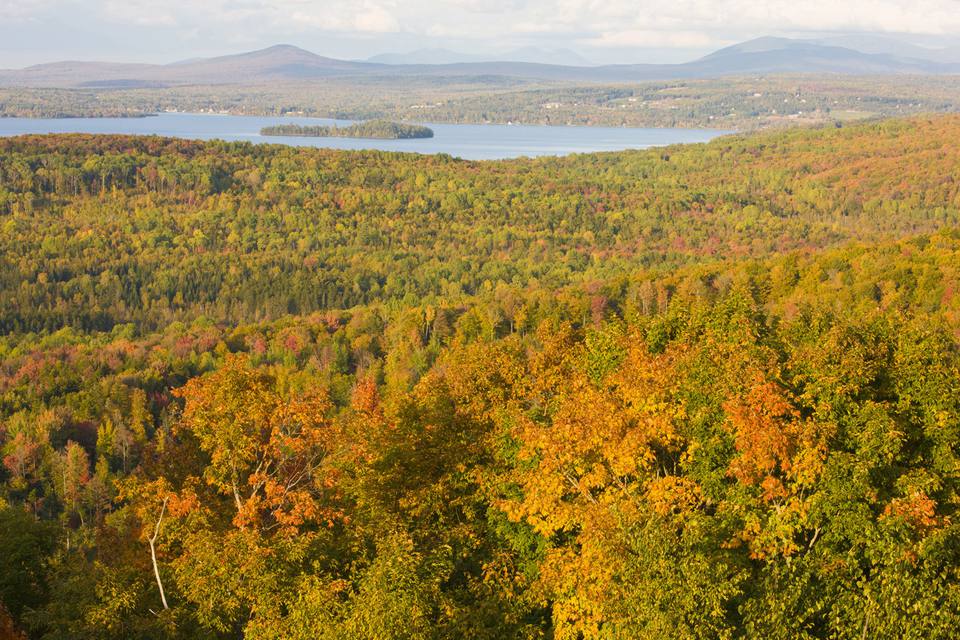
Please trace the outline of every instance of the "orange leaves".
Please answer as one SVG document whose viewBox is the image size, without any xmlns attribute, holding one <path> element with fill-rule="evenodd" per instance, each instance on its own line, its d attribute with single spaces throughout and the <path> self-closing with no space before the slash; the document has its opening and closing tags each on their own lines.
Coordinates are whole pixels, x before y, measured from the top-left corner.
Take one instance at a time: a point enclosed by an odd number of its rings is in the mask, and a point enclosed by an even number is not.
<svg viewBox="0 0 960 640">
<path fill-rule="evenodd" d="M 760 491 L 757 501 L 730 503 L 724 507 L 741 515 L 744 524 L 737 538 L 749 544 L 751 558 L 766 558 L 777 555 L 789 556 L 800 551 L 796 536 L 807 527 L 809 504 L 807 490 L 815 486 L 822 472 L 827 453 L 827 440 L 833 432 L 832 426 L 802 419 L 788 391 L 759 372 L 755 372 L 745 390 L 729 398 L 724 404 L 728 428 L 732 431 L 738 455 L 730 463 L 727 475 L 746 485 L 759 487 Z"/>
<path fill-rule="evenodd" d="M 168 499 L 167 510 L 172 517 L 182 517 L 199 509 L 200 505 L 199 499 L 195 491 L 191 489 L 187 489 L 177 493 L 171 493 L 167 494 Z"/>
<path fill-rule="evenodd" d="M 801 486 L 809 486 L 815 481 L 821 471 L 826 452 L 826 439 L 832 431 L 828 426 L 801 419 L 799 413 L 790 401 L 787 392 L 777 383 L 765 379 L 758 373 L 745 392 L 728 400 L 724 405 L 730 428 L 734 435 L 738 456 L 730 463 L 729 474 L 741 482 L 761 486 L 765 500 L 770 502 L 782 499 L 791 493 L 785 486 L 784 482 L 793 482 Z"/>
<path fill-rule="evenodd" d="M 351 399 L 351 407 L 360 414 L 367 415 L 373 415 L 378 412 L 381 400 L 375 380 L 369 375 L 358 380 L 352 392 Z"/>
<path fill-rule="evenodd" d="M 338 431 L 326 417 L 330 405 L 325 397 L 312 393 L 295 394 L 284 391 L 280 382 L 270 373 L 252 368 L 246 357 L 229 357 L 222 368 L 204 377 L 193 379 L 176 393 L 186 401 L 179 429 L 190 431 L 198 438 L 201 448 L 210 455 L 210 463 L 205 471 L 206 479 L 223 494 L 232 497 L 236 510 L 234 522 L 237 527 L 279 528 L 287 533 L 308 522 L 331 522 L 339 516 L 338 510 L 326 501 L 336 499 L 336 471 L 326 460 L 338 446 Z"/>
<path fill-rule="evenodd" d="M 883 514 L 884 518 L 897 518 L 904 522 L 917 531 L 924 532 L 942 526 L 947 519 L 937 514 L 937 502 L 921 490 L 914 490 L 907 496 L 893 499 L 885 508 Z"/>
<path fill-rule="evenodd" d="M 789 472 L 796 446 L 799 428 L 797 412 L 786 400 L 782 391 L 776 383 L 763 380 L 758 377 L 743 396 L 730 400 L 724 405 L 740 456 L 730 464 L 730 473 L 740 481 L 752 484 L 765 483 L 776 472 Z"/>
</svg>

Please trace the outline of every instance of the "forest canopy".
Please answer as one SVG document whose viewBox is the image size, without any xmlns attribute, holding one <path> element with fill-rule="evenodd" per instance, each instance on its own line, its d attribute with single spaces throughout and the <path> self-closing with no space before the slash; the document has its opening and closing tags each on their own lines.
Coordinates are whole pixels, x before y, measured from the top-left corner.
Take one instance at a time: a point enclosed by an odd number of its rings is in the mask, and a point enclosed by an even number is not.
<svg viewBox="0 0 960 640">
<path fill-rule="evenodd" d="M 717 139 L 709 144 L 569 157 L 472 162 L 437 156 L 115 136 L 61 135 L 0 139 L 0 636 L 40 638 L 342 638 L 769 639 L 954 638 L 960 615 L 960 117 L 935 117 Z"/>
</svg>

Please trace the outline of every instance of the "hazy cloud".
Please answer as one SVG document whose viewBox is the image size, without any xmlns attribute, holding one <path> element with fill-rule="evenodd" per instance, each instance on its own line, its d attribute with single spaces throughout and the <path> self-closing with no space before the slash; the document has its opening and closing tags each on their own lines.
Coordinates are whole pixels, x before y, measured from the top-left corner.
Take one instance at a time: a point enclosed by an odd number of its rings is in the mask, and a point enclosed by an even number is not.
<svg viewBox="0 0 960 640">
<path fill-rule="evenodd" d="M 581 41 L 586 44 L 599 47 L 629 47 L 652 48 L 656 47 L 675 48 L 695 48 L 715 46 L 718 44 L 717 39 L 704 32 L 694 31 L 637 29 L 633 30 L 607 31 L 600 33 L 596 37 L 586 38 Z"/>
<path fill-rule="evenodd" d="M 0 0 L 0 20 L 13 22 L 28 19 L 35 19 L 47 11 L 52 4 L 51 0 Z"/>
<path fill-rule="evenodd" d="M 960 0 L 445 0 L 0 0 L 0 65 L 18 51 L 10 42 L 50 40 L 49 52 L 71 50 L 89 57 L 91 50 L 113 59 L 131 56 L 131 51 L 108 50 L 98 43 L 135 41 L 140 58 L 159 58 L 171 50 L 187 55 L 232 52 L 239 46 L 262 46 L 287 41 L 330 55 L 361 57 L 384 51 L 436 46 L 491 52 L 519 46 L 563 47 L 600 51 L 661 50 L 706 51 L 736 41 L 764 35 L 798 35 L 829 32 L 864 32 L 960 36 Z M 74 26 L 85 34 L 83 41 L 68 36 Z"/>
</svg>

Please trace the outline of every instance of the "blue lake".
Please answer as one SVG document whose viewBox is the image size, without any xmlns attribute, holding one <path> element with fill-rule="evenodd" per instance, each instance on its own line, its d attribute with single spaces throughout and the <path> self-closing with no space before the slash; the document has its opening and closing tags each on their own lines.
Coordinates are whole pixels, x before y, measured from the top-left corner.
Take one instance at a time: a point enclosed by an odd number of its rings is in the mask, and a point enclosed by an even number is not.
<svg viewBox="0 0 960 640">
<path fill-rule="evenodd" d="M 344 149 L 374 149 L 432 154 L 443 153 L 467 159 L 496 159 L 636 149 L 680 143 L 705 142 L 729 132 L 719 130 L 556 126 L 428 124 L 435 134 L 432 139 L 382 140 L 335 138 L 264 137 L 258 133 L 263 126 L 281 124 L 347 125 L 349 121 L 299 117 L 264 117 L 171 113 L 164 113 L 144 118 L 78 118 L 54 119 L 0 118 L 0 136 L 45 133 L 101 133 L 169 136 L 192 139 L 216 139 Z"/>
</svg>

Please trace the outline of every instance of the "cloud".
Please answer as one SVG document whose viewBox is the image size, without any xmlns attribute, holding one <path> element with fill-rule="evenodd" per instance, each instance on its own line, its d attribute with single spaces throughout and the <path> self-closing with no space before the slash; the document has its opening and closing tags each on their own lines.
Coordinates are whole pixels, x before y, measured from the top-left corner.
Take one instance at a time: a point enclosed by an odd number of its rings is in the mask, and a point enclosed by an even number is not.
<svg viewBox="0 0 960 640">
<path fill-rule="evenodd" d="M 716 44 L 716 38 L 712 37 L 706 33 L 697 31 L 680 31 L 637 29 L 630 30 L 610 31 L 601 33 L 595 37 L 582 38 L 578 41 L 585 45 L 597 47 L 642 48 L 692 48 L 709 47 Z"/>
<path fill-rule="evenodd" d="M 351 2 L 347 0 L 334 0 L 322 3 L 310 2 L 300 2 L 296 0 L 281 1 L 273 4 L 274 8 L 271 14 L 271 24 L 275 28 L 301 32 L 307 29 L 336 32 L 379 33 L 387 33 L 399 31 L 402 27 L 393 13 L 393 7 L 386 3 L 380 3 L 369 0 L 362 2 Z"/>
<path fill-rule="evenodd" d="M 494 51 L 516 46 L 571 47 L 611 51 L 633 49 L 706 50 L 756 36 L 835 32 L 868 32 L 960 36 L 960 0 L 257 0 L 0 0 L 0 38 L 15 29 L 15 24 L 29 24 L 42 43 L 44 28 L 55 34 L 54 24 L 84 24 L 88 33 L 99 33 L 104 41 L 128 25 L 145 48 L 159 52 L 203 43 L 205 49 L 227 52 L 242 44 L 261 45 L 294 40 L 316 44 L 329 56 L 339 46 L 358 54 L 375 46 L 381 51 L 397 47 L 437 46 Z M 56 42 L 60 48 L 71 43 Z"/>
<path fill-rule="evenodd" d="M 398 31 L 400 28 L 400 24 L 393 15 L 382 7 L 377 6 L 373 6 L 357 14 L 354 20 L 354 26 L 358 31 L 367 32 L 384 33 Z"/>
<path fill-rule="evenodd" d="M 0 20 L 11 21 L 35 20 L 39 16 L 51 8 L 52 0 L 0 0 Z"/>
<path fill-rule="evenodd" d="M 147 0 L 106 0 L 103 4 L 101 12 L 107 20 L 117 23 L 151 27 L 169 27 L 177 25 L 177 19 L 169 7 L 164 7 L 158 3 Z"/>
<path fill-rule="evenodd" d="M 296 29 L 301 20 L 311 27 L 336 31 L 391 32 L 402 28 L 412 33 L 453 33 L 470 32 L 487 37 L 499 34 L 593 32 L 601 42 L 630 41 L 634 34 L 666 30 L 677 32 L 676 42 L 694 42 L 693 34 L 715 35 L 733 31 L 827 31 L 842 30 L 937 34 L 960 33 L 960 0 L 655 0 L 359 0 L 203 0 L 89 0 L 82 5 L 111 21 L 142 25 L 186 24 L 213 30 L 218 20 L 250 22 L 250 28 L 266 24 Z M 0 0 L 0 17 L 39 18 L 56 10 L 58 4 L 74 4 L 79 0 Z"/>
<path fill-rule="evenodd" d="M 448 0 L 447 5 L 452 8 L 461 9 L 473 13 L 502 14 L 519 10 L 526 4 L 523 0 Z M 440 6 L 439 2 L 436 6 Z"/>
<path fill-rule="evenodd" d="M 640 4 L 615 0 L 607 5 L 607 14 L 632 22 L 636 29 L 662 28 L 706 30 L 715 33 L 744 30 L 775 31 L 874 31 L 896 33 L 922 33 L 929 34 L 960 33 L 960 3 L 955 0 L 805 0 L 801 2 L 794 0 L 717 0 L 713 2 L 698 0 L 657 0 Z M 623 24 L 620 28 L 629 29 L 629 24 Z"/>
</svg>

